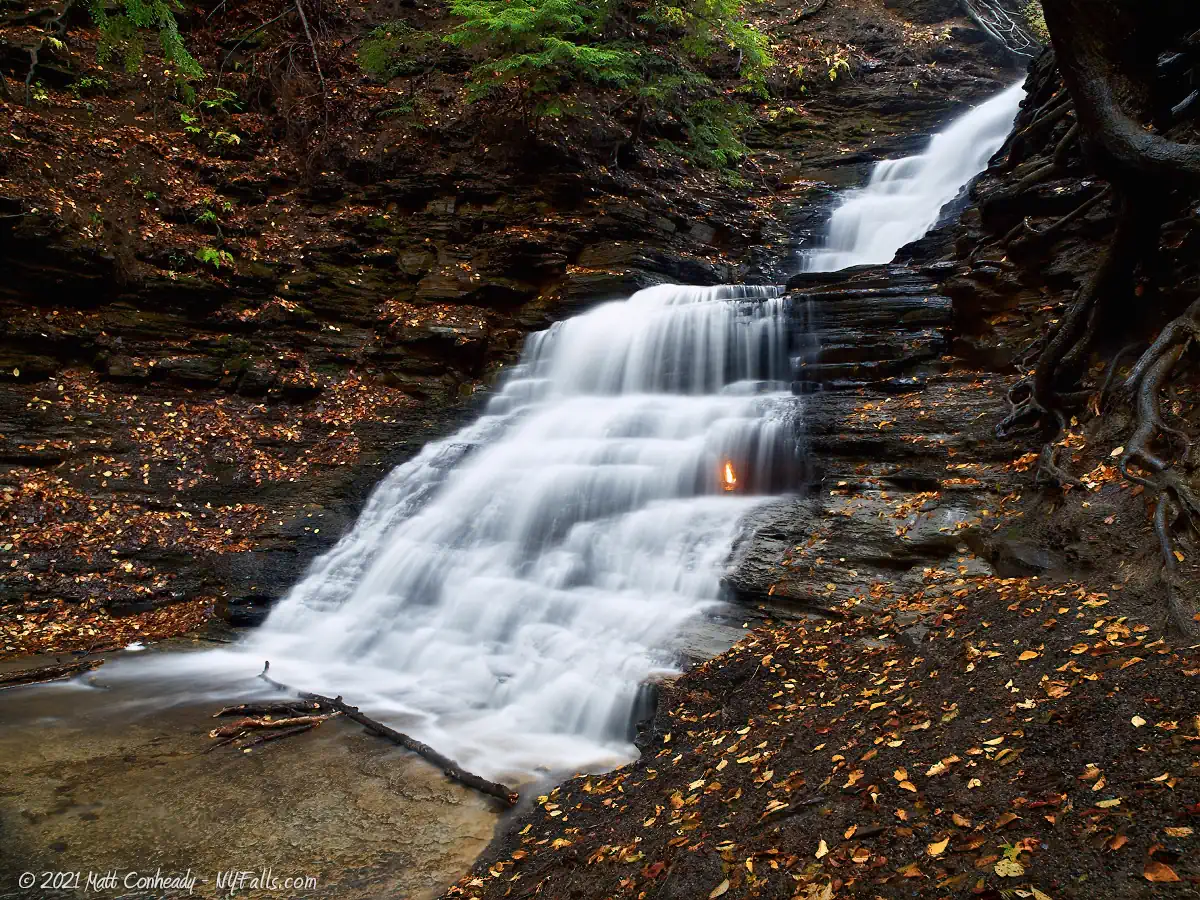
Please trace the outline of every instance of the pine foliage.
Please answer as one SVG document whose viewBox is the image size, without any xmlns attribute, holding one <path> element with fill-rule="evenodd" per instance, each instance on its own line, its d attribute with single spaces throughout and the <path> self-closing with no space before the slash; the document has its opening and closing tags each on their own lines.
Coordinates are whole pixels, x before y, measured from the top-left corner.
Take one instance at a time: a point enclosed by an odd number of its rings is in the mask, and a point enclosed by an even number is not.
<svg viewBox="0 0 1200 900">
<path fill-rule="evenodd" d="M 623 0 L 451 0 L 450 9 L 464 20 L 446 39 L 480 59 L 468 84 L 472 100 L 509 98 L 527 127 L 535 128 L 541 120 L 586 111 L 588 103 L 603 95 L 639 109 L 633 140 L 641 139 L 642 122 L 649 116 L 670 118 L 686 134 L 686 146 L 663 143 L 703 166 L 728 167 L 746 152 L 738 136 L 748 118 L 743 102 L 720 95 L 709 72 L 723 53 L 722 65 L 736 64 L 742 92 L 764 93 L 764 72 L 772 63 L 765 37 L 742 19 L 740 0 L 653 0 L 649 3 Z"/>
<path fill-rule="evenodd" d="M 180 78 L 198 78 L 203 76 L 203 70 L 184 44 L 173 10 L 184 8 L 178 0 L 119 0 L 114 6 L 103 0 L 89 0 L 89 10 L 99 29 L 100 39 L 97 50 L 97 58 L 102 64 L 119 55 L 127 71 L 134 72 L 140 67 L 145 51 L 146 33 L 156 34 L 165 60 Z"/>
</svg>

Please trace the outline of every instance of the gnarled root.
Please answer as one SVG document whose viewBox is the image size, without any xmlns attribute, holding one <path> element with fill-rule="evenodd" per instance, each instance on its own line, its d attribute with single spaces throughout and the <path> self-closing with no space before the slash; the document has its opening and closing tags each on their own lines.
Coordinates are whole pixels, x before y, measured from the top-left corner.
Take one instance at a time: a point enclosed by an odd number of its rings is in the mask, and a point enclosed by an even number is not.
<svg viewBox="0 0 1200 900">
<path fill-rule="evenodd" d="M 1076 478 L 1058 465 L 1057 457 L 1061 448 L 1051 443 L 1047 443 L 1042 448 L 1035 474 L 1035 485 L 1061 488 L 1072 487 L 1085 488 L 1083 482 Z"/>
<path fill-rule="evenodd" d="M 1135 365 L 1122 388 L 1134 401 L 1136 425 L 1119 462 L 1119 467 L 1125 476 L 1156 491 L 1158 496 L 1154 524 L 1163 558 L 1163 581 L 1166 588 L 1169 624 L 1185 635 L 1193 636 L 1196 629 L 1176 590 L 1177 563 L 1174 528 L 1182 517 L 1193 529 L 1200 520 L 1200 499 L 1186 479 L 1159 453 L 1154 450 L 1153 443 L 1160 435 L 1170 439 L 1181 457 L 1186 457 L 1191 448 L 1191 440 L 1185 433 L 1166 424 L 1161 410 L 1161 390 L 1192 341 L 1200 337 L 1200 299 L 1180 316 L 1168 324 Z"/>
</svg>

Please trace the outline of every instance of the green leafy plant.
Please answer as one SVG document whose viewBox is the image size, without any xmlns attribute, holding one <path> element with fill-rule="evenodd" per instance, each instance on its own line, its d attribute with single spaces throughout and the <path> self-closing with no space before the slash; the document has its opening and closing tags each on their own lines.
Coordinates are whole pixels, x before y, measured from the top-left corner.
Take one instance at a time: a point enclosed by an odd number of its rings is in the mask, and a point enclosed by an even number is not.
<svg viewBox="0 0 1200 900">
<path fill-rule="evenodd" d="M 243 108 L 236 92 L 218 87 L 213 89 L 210 95 L 199 101 L 200 108 L 206 111 L 215 112 L 225 112 L 238 111 Z"/>
<path fill-rule="evenodd" d="M 89 0 L 89 10 L 99 30 L 97 57 L 102 64 L 119 55 L 127 71 L 134 72 L 140 67 L 145 54 L 146 33 L 156 34 L 165 60 L 174 70 L 178 77 L 185 80 L 203 77 L 203 70 L 184 44 L 174 12 L 184 6 L 177 0 Z"/>
<path fill-rule="evenodd" d="M 1045 20 L 1044 13 L 1040 0 L 1031 0 L 1023 7 L 1022 12 L 1033 35 L 1044 44 L 1048 44 L 1051 40 Z"/>
<path fill-rule="evenodd" d="M 31 87 L 30 91 L 30 95 L 35 102 L 40 103 L 49 103 L 49 95 L 48 91 L 42 82 L 36 80 Z"/>
<path fill-rule="evenodd" d="M 76 80 L 70 87 L 71 93 L 77 97 L 92 96 L 105 93 L 110 87 L 110 83 L 105 77 L 86 75 Z"/>
<path fill-rule="evenodd" d="M 217 226 L 218 224 L 218 218 L 215 212 L 210 209 L 206 208 L 196 217 L 196 222 L 199 224 Z"/>
<path fill-rule="evenodd" d="M 830 81 L 835 82 L 841 75 L 850 73 L 850 67 L 847 48 L 838 47 L 833 54 L 825 56 L 824 60 L 827 67 L 827 74 Z"/>
<path fill-rule="evenodd" d="M 204 130 L 198 123 L 200 120 L 198 116 L 186 110 L 182 110 L 179 115 L 180 120 L 184 125 L 184 129 L 188 134 L 197 135 L 202 134 Z"/>
<path fill-rule="evenodd" d="M 602 95 L 616 95 L 617 106 L 635 110 L 631 142 L 634 146 L 665 117 L 675 123 L 668 131 L 683 132 L 685 146 L 664 137 L 659 146 L 674 149 L 700 165 L 728 166 L 746 151 L 737 135 L 748 120 L 744 103 L 719 95 L 709 71 L 721 53 L 737 67 L 740 93 L 765 95 L 765 71 L 772 63 L 765 37 L 742 19 L 738 0 L 653 0 L 648 4 L 616 0 L 451 0 L 450 9 L 464 20 L 446 40 L 481 57 L 468 83 L 470 99 L 503 98 L 514 103 L 526 128 L 535 129 L 541 120 L 590 111 Z"/>
<path fill-rule="evenodd" d="M 434 36 L 427 32 L 419 31 L 404 23 L 399 21 L 386 23 L 372 30 L 362 42 L 358 54 L 358 64 L 364 74 L 376 81 L 385 82 L 397 77 L 417 74 L 423 70 L 422 56 L 428 52 L 435 42 Z"/>
<path fill-rule="evenodd" d="M 234 265 L 234 258 L 232 254 L 227 251 L 209 246 L 203 246 L 196 250 L 194 256 L 201 264 L 211 265 L 214 269 L 219 270 L 223 265 L 231 267 Z"/>
</svg>

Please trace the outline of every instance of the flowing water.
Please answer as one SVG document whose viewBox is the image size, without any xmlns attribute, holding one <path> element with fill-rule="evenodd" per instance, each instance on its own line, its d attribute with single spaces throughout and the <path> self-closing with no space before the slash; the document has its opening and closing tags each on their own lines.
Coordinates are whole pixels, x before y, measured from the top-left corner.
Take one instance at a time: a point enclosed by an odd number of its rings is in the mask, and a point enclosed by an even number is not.
<svg viewBox="0 0 1200 900">
<path fill-rule="evenodd" d="M 681 630 L 721 603 L 721 578 L 747 512 L 800 483 L 796 436 L 802 404 L 790 391 L 795 356 L 803 348 L 779 288 L 667 286 L 645 289 L 624 302 L 608 303 L 530 337 L 523 355 L 478 420 L 394 470 L 375 490 L 355 526 L 302 578 L 258 632 L 230 651 L 172 654 L 105 667 L 105 681 L 153 676 L 182 685 L 202 684 L 213 700 L 255 689 L 251 673 L 267 658 L 277 679 L 313 690 L 343 694 L 370 713 L 414 734 L 479 774 L 518 780 L 539 770 L 572 770 L 614 765 L 635 755 L 628 729 L 641 683 L 675 667 Z M 1021 95 L 1015 87 L 956 122 L 919 157 L 879 164 L 868 187 L 852 193 L 833 216 L 828 248 L 808 257 L 810 271 L 889 260 L 898 246 L 921 235 L 1003 141 Z"/>
<path fill-rule="evenodd" d="M 803 252 L 800 260 L 805 271 L 826 272 L 863 264 L 882 264 L 890 262 L 901 247 L 920 238 L 937 223 L 942 208 L 955 199 L 972 178 L 979 174 L 1006 139 L 1025 94 L 1020 82 L 960 117 L 932 138 L 923 154 L 877 163 L 866 186 L 848 192 L 832 214 L 823 247 Z"/>
<path fill-rule="evenodd" d="M 216 653 L 165 655 L 152 662 L 157 676 L 201 680 L 227 693 L 267 658 L 279 681 L 343 695 L 483 774 L 517 779 L 537 771 L 612 765 L 635 756 L 629 728 L 640 685 L 655 674 L 674 671 L 681 627 L 721 602 L 720 579 L 745 512 L 797 481 L 788 306 L 777 288 L 665 286 L 645 289 L 624 302 L 606 304 L 530 337 L 522 357 L 477 421 L 395 469 L 374 491 L 354 528 L 315 564 L 244 646 Z M 122 677 L 117 666 L 105 678 Z"/>
</svg>

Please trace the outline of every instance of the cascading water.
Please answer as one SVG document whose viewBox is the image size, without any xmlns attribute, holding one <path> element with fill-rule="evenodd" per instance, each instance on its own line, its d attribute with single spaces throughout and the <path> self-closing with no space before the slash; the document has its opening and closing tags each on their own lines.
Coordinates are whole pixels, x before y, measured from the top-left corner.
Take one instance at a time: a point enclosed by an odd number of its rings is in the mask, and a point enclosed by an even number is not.
<svg viewBox="0 0 1200 900">
<path fill-rule="evenodd" d="M 639 684 L 657 671 L 673 668 L 672 645 L 683 623 L 719 602 L 720 576 L 744 514 L 789 477 L 796 401 L 791 395 L 786 303 L 774 288 L 660 286 L 641 291 L 626 302 L 607 304 L 531 337 L 523 358 L 478 421 L 393 471 L 377 488 L 353 530 L 320 560 L 274 611 L 245 649 L 256 659 L 267 658 L 282 680 L 341 692 L 477 770 L 497 775 L 610 763 L 633 756 L 626 731 Z"/>
<path fill-rule="evenodd" d="M 866 186 L 849 192 L 832 214 L 823 247 L 803 252 L 800 259 L 804 271 L 827 272 L 864 264 L 889 263 L 901 247 L 920 238 L 937 223 L 942 207 L 954 200 L 971 179 L 980 173 L 1007 137 L 1025 93 L 1020 82 L 957 119 L 943 131 L 933 137 L 925 151 L 919 155 L 877 163 Z"/>
<path fill-rule="evenodd" d="M 144 678 L 146 663 L 161 677 L 206 683 L 210 696 L 228 700 L 260 660 L 269 659 L 278 679 L 314 690 L 342 693 L 374 715 L 408 730 L 482 775 L 517 779 L 532 772 L 613 765 L 635 755 L 627 730 L 641 683 L 671 669 L 681 629 L 720 603 L 720 578 L 746 513 L 799 481 L 795 434 L 799 403 L 789 387 L 804 346 L 791 338 L 803 310 L 792 312 L 777 288 L 731 287 L 698 288 L 665 285 L 641 291 L 625 302 L 609 303 L 530 337 L 524 355 L 477 421 L 396 469 L 376 488 L 353 529 L 315 563 L 254 636 L 232 650 L 163 655 L 156 660 L 105 667 L 105 679 Z M 1021 95 L 1016 87 L 956 122 L 919 157 L 880 165 L 868 187 L 853 194 L 835 214 L 829 247 L 808 259 L 810 271 L 890 259 L 896 248 L 921 234 L 999 146 Z"/>
</svg>

